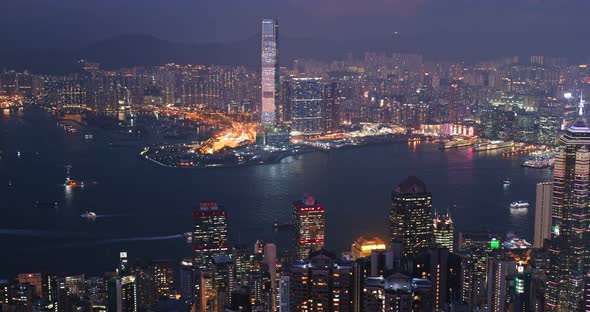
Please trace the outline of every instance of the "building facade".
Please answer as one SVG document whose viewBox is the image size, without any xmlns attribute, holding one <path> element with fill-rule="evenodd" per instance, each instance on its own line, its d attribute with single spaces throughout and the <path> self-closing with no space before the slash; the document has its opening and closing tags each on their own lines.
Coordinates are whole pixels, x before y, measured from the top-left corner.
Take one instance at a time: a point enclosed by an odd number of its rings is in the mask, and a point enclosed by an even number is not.
<svg viewBox="0 0 590 312">
<path fill-rule="evenodd" d="M 316 202 L 315 198 L 307 194 L 303 200 L 297 201 L 292 204 L 295 245 L 295 250 L 297 259 L 307 259 L 311 251 L 317 251 L 323 248 L 324 244 L 325 220 L 325 207 Z"/>
<path fill-rule="evenodd" d="M 264 125 L 274 125 L 276 121 L 276 108 L 279 96 L 278 90 L 279 86 L 279 74 L 278 51 L 278 23 L 277 19 L 262 19 L 261 62 L 262 66 L 261 71 L 262 105 L 261 120 Z"/>
<path fill-rule="evenodd" d="M 415 176 L 410 176 L 400 183 L 392 192 L 392 206 L 390 212 L 390 236 L 391 240 L 401 241 L 403 245 L 405 255 L 410 256 L 426 250 L 429 244 L 433 239 L 432 212 L 432 198 L 431 193 L 427 192 L 425 184 Z"/>
</svg>

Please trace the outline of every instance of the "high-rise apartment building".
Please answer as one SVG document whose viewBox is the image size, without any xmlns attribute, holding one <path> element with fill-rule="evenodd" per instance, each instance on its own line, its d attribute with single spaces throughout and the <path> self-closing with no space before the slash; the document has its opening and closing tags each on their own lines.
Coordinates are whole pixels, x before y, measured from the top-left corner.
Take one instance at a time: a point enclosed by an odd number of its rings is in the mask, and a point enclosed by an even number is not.
<svg viewBox="0 0 590 312">
<path fill-rule="evenodd" d="M 553 190 L 553 183 L 549 182 L 545 182 L 541 183 L 537 183 L 536 190 L 535 222 L 534 233 L 534 248 L 542 248 L 545 239 L 549 239 L 551 236 L 551 213 Z"/>
<path fill-rule="evenodd" d="M 274 125 L 276 121 L 276 106 L 278 101 L 279 75 L 278 50 L 278 23 L 277 19 L 262 19 L 262 26 L 261 61 L 261 74 L 262 104 L 261 120 L 264 125 Z"/>
<path fill-rule="evenodd" d="M 409 176 L 396 187 L 392 193 L 392 206 L 390 212 L 390 236 L 391 240 L 401 241 L 403 245 L 405 255 L 410 256 L 426 250 L 429 244 L 433 239 L 432 212 L 432 196 L 427 190 L 425 184 L 415 176 Z"/>
<path fill-rule="evenodd" d="M 323 248 L 324 244 L 325 218 L 325 207 L 317 202 L 313 196 L 306 195 L 303 200 L 297 201 L 292 204 L 293 210 L 293 219 L 295 242 L 295 250 L 298 259 L 307 259 L 311 251 L 317 251 Z"/>
<path fill-rule="evenodd" d="M 299 135 L 312 135 L 322 133 L 323 129 L 323 115 L 322 108 L 324 104 L 324 87 L 321 78 L 291 78 L 288 82 L 288 93 L 286 96 L 286 103 L 289 107 L 292 134 Z"/>
<path fill-rule="evenodd" d="M 290 264 L 285 275 L 289 277 L 290 299 L 289 297 L 290 311 L 328 311 L 339 312 L 352 311 L 353 263 L 339 261 L 335 259 L 335 256 L 323 250 L 311 254 L 309 259 L 305 260 L 298 260 Z"/>
</svg>

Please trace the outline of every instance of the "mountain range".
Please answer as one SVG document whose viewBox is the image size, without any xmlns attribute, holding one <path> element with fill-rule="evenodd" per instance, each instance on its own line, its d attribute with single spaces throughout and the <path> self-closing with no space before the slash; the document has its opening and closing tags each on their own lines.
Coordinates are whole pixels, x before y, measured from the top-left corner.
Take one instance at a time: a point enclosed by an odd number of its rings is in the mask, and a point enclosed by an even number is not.
<svg viewBox="0 0 590 312">
<path fill-rule="evenodd" d="M 260 62 L 260 39 L 259 35 L 239 41 L 224 43 L 181 43 L 168 41 L 148 35 L 124 35 L 91 43 L 80 43 L 62 38 L 52 41 L 46 38 L 35 45 L 35 38 L 29 38 L 27 45 L 9 44 L 0 46 L 0 69 L 29 70 L 36 73 L 65 73 L 77 70 L 76 60 L 83 59 L 101 63 L 101 68 L 112 69 L 135 66 L 161 65 L 167 63 L 192 64 L 242 65 L 256 69 Z M 365 51 L 382 52 L 416 52 L 424 54 L 425 58 L 435 60 L 446 60 L 471 62 L 500 56 L 515 55 L 526 56 L 531 55 L 564 56 L 575 62 L 586 62 L 590 49 L 590 41 L 578 39 L 587 37 L 586 33 L 493 33 L 487 34 L 463 32 L 439 34 L 394 34 L 385 38 L 381 37 L 351 38 L 347 40 L 335 40 L 316 38 L 281 38 L 279 42 L 280 62 L 288 67 L 295 58 L 327 60 L 332 59 L 340 59 L 349 52 L 358 57 Z"/>
</svg>

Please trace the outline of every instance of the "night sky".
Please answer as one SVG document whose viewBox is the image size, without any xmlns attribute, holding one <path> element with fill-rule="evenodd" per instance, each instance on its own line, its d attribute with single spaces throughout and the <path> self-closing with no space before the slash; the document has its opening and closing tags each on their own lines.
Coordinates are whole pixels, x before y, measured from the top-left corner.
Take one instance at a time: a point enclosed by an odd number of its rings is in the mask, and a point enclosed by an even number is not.
<svg viewBox="0 0 590 312">
<path fill-rule="evenodd" d="M 590 2 L 586 0 L 0 0 L 0 34 L 16 45 L 36 43 L 49 45 L 53 42 L 86 43 L 126 34 L 146 34 L 173 41 L 194 43 L 215 41 L 226 42 L 244 39 L 254 36 L 259 32 L 259 18 L 273 16 L 280 18 L 282 36 L 301 37 L 347 39 L 351 38 L 388 36 L 397 31 L 404 34 L 419 33 L 479 32 L 484 33 L 534 32 L 539 33 L 586 32 Z"/>
</svg>

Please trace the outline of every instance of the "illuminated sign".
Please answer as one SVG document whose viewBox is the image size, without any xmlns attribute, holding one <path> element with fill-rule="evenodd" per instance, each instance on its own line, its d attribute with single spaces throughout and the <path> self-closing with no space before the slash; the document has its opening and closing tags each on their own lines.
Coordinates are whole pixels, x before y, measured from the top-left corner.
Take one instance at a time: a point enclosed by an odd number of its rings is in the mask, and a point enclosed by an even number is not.
<svg viewBox="0 0 590 312">
<path fill-rule="evenodd" d="M 378 250 L 382 250 L 386 249 L 386 248 L 385 244 L 370 244 L 368 245 L 363 245 L 362 244 L 361 249 L 364 253 L 366 251 Z"/>
<path fill-rule="evenodd" d="M 493 238 L 490 242 L 490 248 L 493 249 L 499 249 L 500 247 L 500 243 L 497 239 Z"/>
</svg>

